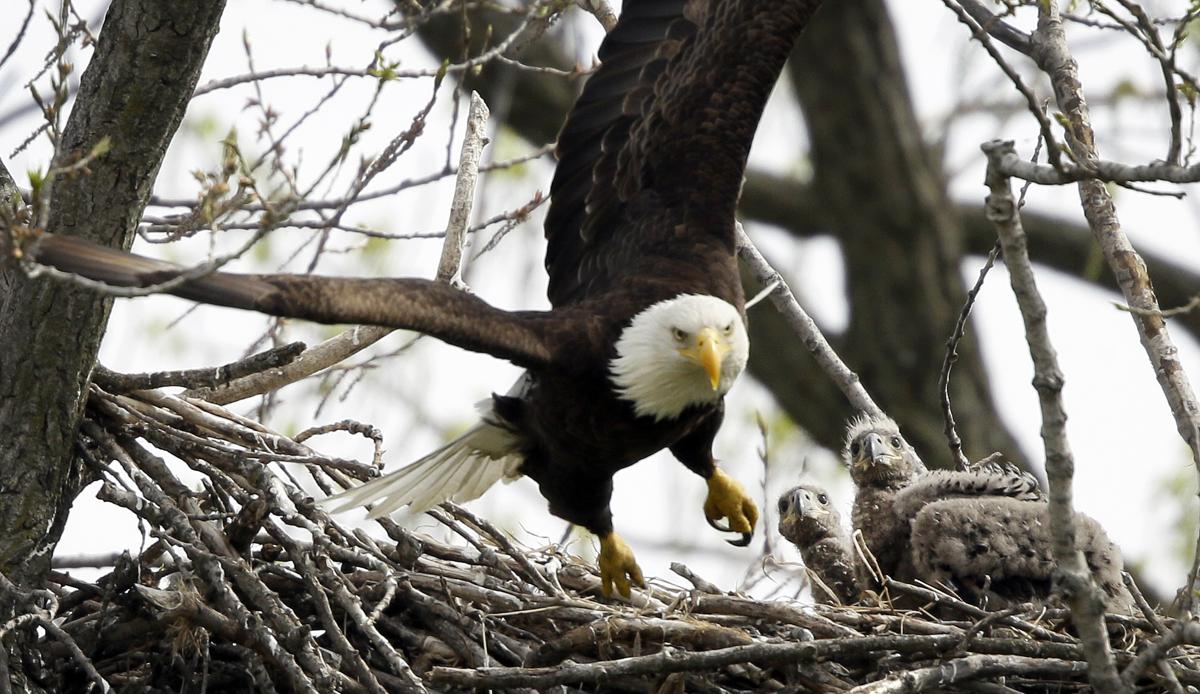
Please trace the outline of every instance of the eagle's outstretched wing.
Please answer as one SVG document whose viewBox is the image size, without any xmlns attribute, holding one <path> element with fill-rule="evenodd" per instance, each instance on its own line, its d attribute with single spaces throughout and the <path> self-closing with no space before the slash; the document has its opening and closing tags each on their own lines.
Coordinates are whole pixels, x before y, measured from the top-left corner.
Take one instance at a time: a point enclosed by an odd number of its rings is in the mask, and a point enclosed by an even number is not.
<svg viewBox="0 0 1200 694">
<path fill-rule="evenodd" d="M 465 349 L 487 353 L 526 368 L 541 368 L 553 358 L 551 332 L 561 327 L 562 315 L 552 320 L 547 312 L 510 312 L 495 308 L 477 297 L 443 283 L 414 278 L 360 279 L 288 274 L 252 275 L 215 272 L 187 280 L 166 290 L 170 293 L 199 302 L 250 310 L 277 316 L 304 319 L 322 323 L 368 324 L 418 331 Z M 184 269 L 174 264 L 121 251 L 76 238 L 45 234 L 25 250 L 36 262 L 106 284 L 123 287 L 147 287 L 165 283 L 177 278 Z"/>
<path fill-rule="evenodd" d="M 760 1 L 742 0 L 626 0 L 618 23 L 605 39 L 598 54 L 603 63 L 586 84 L 558 139 L 558 165 L 551 188 L 551 205 L 546 219 L 548 295 L 555 307 L 600 296 L 630 280 L 656 275 L 691 292 L 713 287 L 713 272 L 723 273 L 712 292 L 741 305 L 740 284 L 736 283 L 734 215 L 749 150 L 762 110 L 799 32 L 819 4 L 819 0 Z"/>
</svg>

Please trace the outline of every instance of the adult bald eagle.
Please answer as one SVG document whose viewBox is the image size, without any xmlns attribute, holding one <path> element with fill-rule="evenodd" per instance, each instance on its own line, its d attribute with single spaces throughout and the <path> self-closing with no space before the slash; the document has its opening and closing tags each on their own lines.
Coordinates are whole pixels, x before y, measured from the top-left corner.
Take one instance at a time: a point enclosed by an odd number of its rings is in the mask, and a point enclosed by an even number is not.
<svg viewBox="0 0 1200 694">
<path fill-rule="evenodd" d="M 466 500 L 477 497 L 502 476 L 521 474 L 536 480 L 553 513 L 600 536 L 602 589 L 627 594 L 643 578 L 630 548 L 615 534 L 609 504 L 614 473 L 665 447 L 709 484 L 703 511 L 712 526 L 742 534 L 739 544 L 748 544 L 759 512 L 740 485 L 716 468 L 710 447 L 723 419 L 723 397 L 746 364 L 748 353 L 743 294 L 737 269 L 734 216 L 747 156 L 761 113 L 789 51 L 821 0 L 626 0 L 621 18 L 598 50 L 602 64 L 583 89 L 561 133 L 546 229 L 550 311 L 503 311 L 452 287 L 420 279 L 350 279 L 307 276 L 215 274 L 181 283 L 168 291 L 193 300 L 326 323 L 367 323 L 420 331 L 454 345 L 512 361 L 527 371 L 507 395 L 493 397 L 476 428 L 412 465 L 340 495 L 344 505 L 374 503 L 377 516 L 408 504 L 419 511 L 446 499 Z M 39 262 L 118 286 L 149 286 L 179 275 L 176 266 L 49 234 L 26 251 Z"/>
</svg>

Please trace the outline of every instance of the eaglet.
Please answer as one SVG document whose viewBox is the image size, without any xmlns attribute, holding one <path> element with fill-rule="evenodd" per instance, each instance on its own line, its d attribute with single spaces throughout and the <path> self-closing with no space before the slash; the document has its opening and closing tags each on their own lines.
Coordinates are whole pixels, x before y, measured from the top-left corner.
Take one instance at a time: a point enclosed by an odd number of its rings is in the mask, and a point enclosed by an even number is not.
<svg viewBox="0 0 1200 694">
<path fill-rule="evenodd" d="M 934 499 L 984 497 L 1004 497 L 1033 501 L 1042 498 L 1036 480 L 1030 476 L 997 466 L 967 471 L 929 471 L 915 451 L 903 438 L 896 423 L 891 418 L 862 416 L 849 422 L 842 455 L 857 489 L 851 516 L 853 529 L 861 531 L 865 543 L 884 573 L 900 580 L 910 580 L 915 577 L 909 541 L 911 522 L 920 508 Z"/>
<path fill-rule="evenodd" d="M 851 542 L 842 524 L 840 515 L 833 506 L 827 492 L 820 486 L 806 482 L 782 494 L 778 502 L 780 534 L 799 549 L 812 583 L 812 591 L 815 601 L 826 604 L 851 604 L 859 599 L 860 594 Z"/>
</svg>

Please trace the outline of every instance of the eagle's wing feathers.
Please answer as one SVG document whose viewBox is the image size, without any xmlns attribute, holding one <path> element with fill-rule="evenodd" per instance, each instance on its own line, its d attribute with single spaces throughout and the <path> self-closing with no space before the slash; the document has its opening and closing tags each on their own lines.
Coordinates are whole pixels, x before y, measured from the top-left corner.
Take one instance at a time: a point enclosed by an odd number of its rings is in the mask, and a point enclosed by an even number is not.
<svg viewBox="0 0 1200 694">
<path fill-rule="evenodd" d="M 599 54 L 602 64 L 585 86 L 561 133 L 558 145 L 559 164 L 551 188 L 551 206 L 546 218 L 548 295 L 555 306 L 596 297 L 621 286 L 635 271 L 655 270 L 686 276 L 688 265 L 711 273 L 715 259 L 731 262 L 735 251 L 734 214 L 750 146 L 767 98 L 802 26 L 819 4 L 819 0 L 779 3 L 726 0 L 626 0 L 618 23 L 606 38 Z M 716 288 L 740 306 L 740 285 Z M 666 271 L 658 262 L 660 258 L 675 261 Z"/>
<path fill-rule="evenodd" d="M 370 518 L 384 517 L 406 505 L 415 513 L 420 513 L 446 500 L 465 502 L 477 498 L 499 480 L 512 477 L 518 473 L 520 458 L 519 440 L 508 430 L 486 419 L 444 446 L 398 470 L 324 499 L 320 503 L 335 512 L 371 503 L 375 504 L 370 511 Z"/>
<path fill-rule="evenodd" d="M 491 354 L 529 369 L 543 366 L 553 358 L 548 331 L 555 330 L 545 312 L 510 312 L 495 308 L 474 295 L 439 282 L 413 278 L 387 279 L 364 279 L 295 275 L 245 275 L 215 272 L 194 277 L 168 289 L 171 294 L 196 301 L 330 324 L 367 324 L 418 331 L 466 349 Z M 37 262 L 90 279 L 121 287 L 146 287 L 169 282 L 187 271 L 173 264 L 120 251 L 76 238 L 45 234 L 28 250 Z"/>
</svg>

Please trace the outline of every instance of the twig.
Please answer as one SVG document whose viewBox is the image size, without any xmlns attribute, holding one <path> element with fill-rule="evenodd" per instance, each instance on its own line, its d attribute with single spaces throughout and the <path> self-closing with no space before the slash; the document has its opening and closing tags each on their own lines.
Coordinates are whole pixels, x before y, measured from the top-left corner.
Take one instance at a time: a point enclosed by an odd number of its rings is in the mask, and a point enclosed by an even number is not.
<svg viewBox="0 0 1200 694">
<path fill-rule="evenodd" d="M 477 92 L 471 92 L 470 102 L 463 145 L 460 154 L 459 168 L 460 174 L 456 180 L 450 215 L 437 271 L 437 279 L 460 288 L 464 287 L 462 280 L 462 265 L 463 249 L 466 238 L 465 234 L 470 218 L 482 149 L 486 145 L 485 130 L 490 110 Z"/>
<path fill-rule="evenodd" d="M 842 392 L 853 407 L 871 416 L 881 416 L 883 412 L 870 396 L 856 374 L 850 370 L 832 348 L 816 324 L 800 305 L 784 279 L 765 259 L 738 223 L 737 230 L 739 257 L 754 274 L 757 280 L 765 286 L 775 284 L 775 288 L 769 296 L 772 303 L 806 347 L 814 356 L 822 369 Z"/>
<path fill-rule="evenodd" d="M 722 591 L 714 584 L 699 576 L 684 564 L 677 562 L 673 562 L 670 566 L 671 571 L 677 574 L 687 580 L 698 590 L 705 593 L 714 594 L 722 594 Z"/>
<path fill-rule="evenodd" d="M 1132 307 L 1118 302 L 1113 302 L 1114 306 L 1119 310 L 1124 311 L 1145 317 L 1155 317 L 1168 318 L 1186 314 L 1200 308 L 1200 294 L 1194 296 L 1184 305 L 1169 309 L 1148 309 Z"/>
<path fill-rule="evenodd" d="M 588 663 L 565 662 L 554 667 L 539 668 L 501 667 L 468 669 L 435 667 L 430 674 L 434 683 L 469 688 L 532 687 L 542 688 L 567 684 L 593 684 L 621 677 L 716 669 L 740 663 L 789 663 L 803 665 L 830 659 L 834 660 L 886 650 L 902 654 L 935 650 L 949 646 L 959 640 L 958 635 L 868 636 L 798 642 L 762 643 L 696 652 L 683 652 L 673 648 L 665 648 L 657 654 Z M 1077 646 L 1057 645 L 1041 648 L 1040 657 L 1071 659 L 1078 650 Z M 998 645 L 998 640 L 1030 656 L 1037 650 L 1019 645 L 1020 641 L 1000 639 L 980 639 L 976 644 L 985 647 Z M 1082 673 L 1087 669 L 1085 663 L 1079 663 L 1077 672 Z"/>
<path fill-rule="evenodd" d="M 392 332 L 390 328 L 375 326 L 355 326 L 307 350 L 296 359 L 282 366 L 251 374 L 215 388 L 204 388 L 190 389 L 181 393 L 183 397 L 203 399 L 218 405 L 225 405 L 272 391 L 301 380 L 338 363 L 377 342 Z"/>
<path fill-rule="evenodd" d="M 306 429 L 292 437 L 295 442 L 300 443 L 314 436 L 321 435 L 337 431 L 360 435 L 371 440 L 373 445 L 373 455 L 372 464 L 377 468 L 382 467 L 383 443 L 383 434 L 376 426 L 347 419 L 338 422 Z"/>
<path fill-rule="evenodd" d="M 96 554 L 83 554 L 53 557 L 51 565 L 55 569 L 109 567 L 114 566 L 122 556 L 123 552 L 105 552 Z"/>
<path fill-rule="evenodd" d="M 282 345 L 221 366 L 207 368 L 150 373 L 128 374 L 119 373 L 98 365 L 93 374 L 93 380 L 107 391 L 113 393 L 122 393 L 137 390 L 155 389 L 170 386 L 181 386 L 187 388 L 216 388 L 233 380 L 245 377 L 265 370 L 277 368 L 292 362 L 304 352 L 306 345 L 300 341 Z"/>
<path fill-rule="evenodd" d="M 985 677 L 999 676 L 1014 677 L 1038 677 L 1071 678 L 1087 671 L 1086 663 L 1035 657 L 974 655 L 947 661 L 934 666 L 923 668 L 888 677 L 887 679 L 853 688 L 846 694 L 884 694 L 918 692 L 933 688 L 951 685 Z"/>
<path fill-rule="evenodd" d="M 971 465 L 962 449 L 962 441 L 958 435 L 950 399 L 949 384 L 951 371 L 958 358 L 957 347 L 965 333 L 966 325 L 975 302 L 984 282 L 1000 251 L 1000 244 L 998 240 L 988 255 L 975 283 L 969 291 L 959 315 L 953 332 L 947 342 L 938 384 L 944 421 L 944 431 L 952 458 L 956 463 L 959 470 L 967 470 Z"/>
<path fill-rule="evenodd" d="M 1042 417 L 1041 432 L 1045 448 L 1053 554 L 1074 622 L 1081 636 L 1090 667 L 1089 676 L 1094 687 L 1104 694 L 1123 692 L 1107 638 L 1102 595 L 1077 548 L 1072 493 L 1074 462 L 1065 431 L 1066 416 L 1061 396 L 1064 380 L 1046 325 L 1046 308 L 1036 284 L 1016 201 L 1011 189 L 1010 179 L 995 168 L 999 155 L 1013 149 L 1013 143 L 993 141 L 982 146 L 989 162 L 986 182 L 989 189 L 986 214 L 997 230 L 1011 282 L 1025 326 L 1026 337 L 1035 372 L 1033 384 L 1038 394 Z"/>
</svg>

